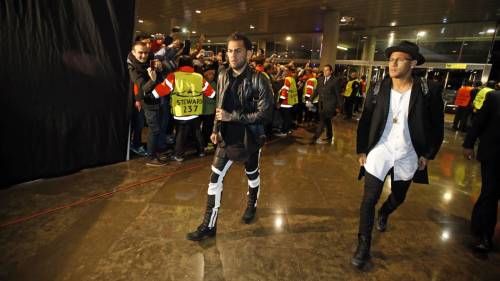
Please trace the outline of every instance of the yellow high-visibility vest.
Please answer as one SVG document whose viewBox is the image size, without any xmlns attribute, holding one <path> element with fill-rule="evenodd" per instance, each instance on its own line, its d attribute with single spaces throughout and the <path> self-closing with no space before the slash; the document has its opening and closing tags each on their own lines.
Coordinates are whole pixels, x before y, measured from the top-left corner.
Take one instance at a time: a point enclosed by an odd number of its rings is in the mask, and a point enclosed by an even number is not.
<svg viewBox="0 0 500 281">
<path fill-rule="evenodd" d="M 486 94 L 491 91 L 493 91 L 494 90 L 488 87 L 484 87 L 478 92 L 473 102 L 474 110 L 475 111 L 477 111 L 481 109 L 483 105 L 483 103 L 486 97 Z"/>
<path fill-rule="evenodd" d="M 178 71 L 174 73 L 175 81 L 174 88 L 171 99 L 171 103 L 172 113 L 177 117 L 181 117 L 197 115 L 201 115 L 203 111 L 203 78 L 201 74 L 193 72 L 188 72 Z"/>
<path fill-rule="evenodd" d="M 346 97 L 350 97 L 352 93 L 352 85 L 354 82 L 358 82 L 359 84 L 359 80 L 358 79 L 354 79 L 354 80 L 349 81 L 346 86 L 344 93 L 345 98 Z"/>
<path fill-rule="evenodd" d="M 298 93 L 295 79 L 292 77 L 286 77 L 285 79 L 289 81 L 290 85 L 290 87 L 288 91 L 288 105 L 294 105 L 298 103 Z"/>
</svg>

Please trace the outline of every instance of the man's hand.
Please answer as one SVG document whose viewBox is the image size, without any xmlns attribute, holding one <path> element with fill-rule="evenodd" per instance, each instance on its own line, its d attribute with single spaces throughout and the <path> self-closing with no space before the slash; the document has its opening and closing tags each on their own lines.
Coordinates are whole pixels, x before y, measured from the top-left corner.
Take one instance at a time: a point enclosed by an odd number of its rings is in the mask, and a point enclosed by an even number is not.
<svg viewBox="0 0 500 281">
<path fill-rule="evenodd" d="M 213 144 L 217 144 L 219 141 L 218 134 L 216 133 L 212 133 L 210 137 L 210 141 L 211 140 Z"/>
<path fill-rule="evenodd" d="M 221 121 L 227 121 L 230 117 L 230 113 L 229 113 L 221 108 L 216 108 L 216 116 L 215 114 L 216 120 Z"/>
<path fill-rule="evenodd" d="M 468 160 L 472 160 L 475 156 L 474 153 L 474 149 L 464 148 L 463 149 L 463 153 L 464 157 Z"/>
<path fill-rule="evenodd" d="M 366 163 L 367 155 L 365 153 L 362 153 L 358 154 L 358 161 L 360 166 L 364 166 Z"/>
<path fill-rule="evenodd" d="M 142 108 L 141 105 L 140 101 L 135 101 L 135 106 L 138 112 L 140 112 Z"/>
<path fill-rule="evenodd" d="M 156 81 L 157 76 L 156 71 L 151 68 L 150 66 L 147 70 L 149 76 L 151 80 Z"/>
<path fill-rule="evenodd" d="M 418 161 L 418 170 L 424 170 L 427 165 L 428 161 L 429 160 L 422 156 L 421 156 Z"/>
<path fill-rule="evenodd" d="M 161 72 L 163 67 L 162 62 L 157 59 L 155 59 L 154 62 L 155 67 L 156 71 L 160 71 Z"/>
</svg>

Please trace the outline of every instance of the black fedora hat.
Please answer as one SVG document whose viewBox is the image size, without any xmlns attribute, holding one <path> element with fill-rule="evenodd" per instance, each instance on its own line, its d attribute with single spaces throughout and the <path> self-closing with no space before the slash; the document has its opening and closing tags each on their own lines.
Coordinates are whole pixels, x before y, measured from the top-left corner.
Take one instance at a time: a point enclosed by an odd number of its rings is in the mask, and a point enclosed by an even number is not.
<svg viewBox="0 0 500 281">
<path fill-rule="evenodd" d="M 411 42 L 405 40 L 403 41 L 402 41 L 397 45 L 389 47 L 385 50 L 386 57 L 389 58 L 392 53 L 397 51 L 406 53 L 410 55 L 412 59 L 417 61 L 417 65 L 421 65 L 425 62 L 425 58 L 419 52 L 419 47 L 415 44 Z"/>
</svg>

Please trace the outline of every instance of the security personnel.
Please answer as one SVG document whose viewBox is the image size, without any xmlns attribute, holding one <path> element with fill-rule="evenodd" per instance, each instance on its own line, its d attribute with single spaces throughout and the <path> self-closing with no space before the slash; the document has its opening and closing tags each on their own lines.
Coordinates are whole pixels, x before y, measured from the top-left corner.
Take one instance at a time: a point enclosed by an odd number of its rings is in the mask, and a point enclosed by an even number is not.
<svg viewBox="0 0 500 281">
<path fill-rule="evenodd" d="M 281 136 L 291 133 L 292 121 L 292 112 L 293 108 L 298 102 L 298 94 L 295 77 L 295 68 L 289 67 L 287 71 L 287 75 L 284 81 L 284 85 L 281 89 L 280 96 L 280 112 L 282 116 L 283 121 L 283 125 L 281 129 Z"/>
<path fill-rule="evenodd" d="M 306 115 L 306 121 L 312 121 L 313 117 L 313 115 L 317 114 L 317 105 L 319 98 L 318 96 L 314 96 L 314 92 L 317 86 L 318 81 L 317 83 L 316 72 L 318 71 L 313 69 L 312 73 L 312 77 L 311 77 L 306 80 L 303 92 L 304 98 L 305 96 L 307 110 Z"/>
<path fill-rule="evenodd" d="M 354 100 L 356 97 L 360 89 L 360 82 L 357 78 L 357 73 L 356 71 L 352 71 L 350 75 L 350 79 L 347 84 L 344 93 L 344 119 L 347 120 L 352 118 Z"/>
<path fill-rule="evenodd" d="M 456 93 L 455 104 L 457 106 L 454 119 L 453 126 L 453 130 L 460 130 L 465 133 L 466 129 L 466 122 L 471 101 L 471 90 L 473 89 L 470 81 L 466 81 L 463 86 L 458 89 Z"/>
<path fill-rule="evenodd" d="M 215 92 L 208 82 L 204 79 L 202 75 L 194 72 L 193 63 L 192 59 L 188 56 L 184 56 L 179 59 L 179 69 L 173 73 L 169 74 L 165 80 L 156 86 L 153 95 L 157 98 L 168 95 L 172 93 L 171 102 L 172 111 L 176 124 L 176 140 L 175 151 L 173 159 L 179 162 L 184 161 L 184 146 L 186 139 L 190 132 L 196 137 L 197 143 L 198 156 L 204 157 L 204 140 L 200 129 L 201 119 L 197 117 L 203 113 L 203 94 L 210 98 L 215 98 Z"/>
<path fill-rule="evenodd" d="M 488 81 L 486 86 L 481 89 L 477 94 L 473 102 L 474 112 L 476 112 L 480 110 L 482 106 L 488 92 L 493 91 L 494 86 L 495 82 L 493 81 Z"/>
</svg>

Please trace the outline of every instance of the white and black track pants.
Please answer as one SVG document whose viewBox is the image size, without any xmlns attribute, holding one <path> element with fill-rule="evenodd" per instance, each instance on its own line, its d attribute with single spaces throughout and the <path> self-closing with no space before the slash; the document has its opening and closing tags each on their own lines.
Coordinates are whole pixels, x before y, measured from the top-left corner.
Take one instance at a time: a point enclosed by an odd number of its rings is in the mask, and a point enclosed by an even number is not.
<svg viewBox="0 0 500 281">
<path fill-rule="evenodd" d="M 208 193 L 206 213 L 205 215 L 204 224 L 210 228 L 215 227 L 218 214 L 218 210 L 220 207 L 223 188 L 223 180 L 229 169 L 234 162 L 228 158 L 224 150 L 224 148 L 218 147 L 216 151 L 212 165 L 212 172 L 210 178 L 210 182 L 208 186 Z M 249 203 L 256 207 L 258 196 L 260 192 L 259 185 L 260 187 L 260 175 L 259 164 L 261 153 L 261 149 L 251 155 L 244 164 L 246 173 L 248 180 L 248 187 Z"/>
</svg>

